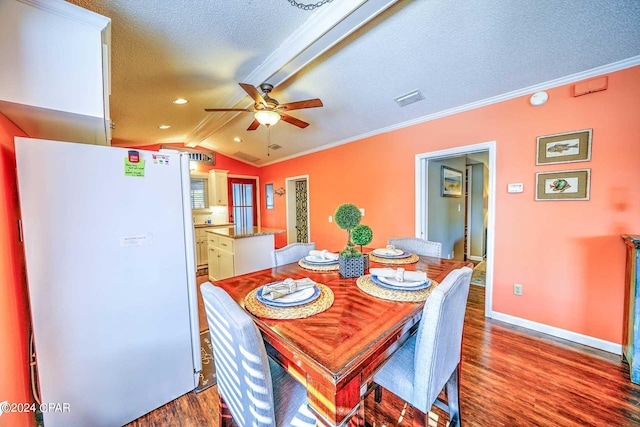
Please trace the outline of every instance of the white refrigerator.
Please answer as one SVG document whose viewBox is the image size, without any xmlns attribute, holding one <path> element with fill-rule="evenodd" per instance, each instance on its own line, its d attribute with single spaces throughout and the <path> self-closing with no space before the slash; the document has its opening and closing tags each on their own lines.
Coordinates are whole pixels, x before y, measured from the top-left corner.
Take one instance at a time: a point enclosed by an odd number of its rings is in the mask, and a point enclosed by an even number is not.
<svg viewBox="0 0 640 427">
<path fill-rule="evenodd" d="M 41 399 L 52 410 L 43 413 L 45 426 L 118 426 L 129 422 L 194 389 L 197 384 L 201 365 L 195 275 L 194 236 L 190 203 L 189 159 L 187 155 L 176 152 L 133 151 L 119 148 L 23 138 L 16 137 L 17 170 L 28 285 Z"/>
</svg>

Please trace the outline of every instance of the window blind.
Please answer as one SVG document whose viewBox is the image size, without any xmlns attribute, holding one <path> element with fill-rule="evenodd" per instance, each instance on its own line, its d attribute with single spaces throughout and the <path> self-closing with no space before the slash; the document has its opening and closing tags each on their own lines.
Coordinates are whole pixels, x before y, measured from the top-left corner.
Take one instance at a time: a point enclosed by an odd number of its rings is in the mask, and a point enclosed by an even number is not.
<svg viewBox="0 0 640 427">
<path fill-rule="evenodd" d="M 190 187 L 191 209 L 204 209 L 209 207 L 208 196 L 208 179 L 200 178 L 191 178 L 190 183 Z"/>
</svg>

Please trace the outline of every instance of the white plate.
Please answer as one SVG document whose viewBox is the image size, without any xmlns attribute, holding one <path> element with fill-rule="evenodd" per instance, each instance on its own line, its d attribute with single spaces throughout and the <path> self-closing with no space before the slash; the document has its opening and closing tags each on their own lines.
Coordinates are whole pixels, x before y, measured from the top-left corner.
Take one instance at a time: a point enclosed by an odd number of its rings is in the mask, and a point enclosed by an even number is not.
<svg viewBox="0 0 640 427">
<path fill-rule="evenodd" d="M 266 288 L 263 285 L 257 292 L 256 296 L 259 301 L 265 304 L 274 306 L 285 307 L 300 305 L 313 301 L 320 296 L 320 290 L 318 286 L 314 286 L 309 288 L 298 291 L 292 294 L 289 294 L 274 300 L 266 298 L 262 295 Z M 278 281 L 273 283 L 279 283 Z"/>
<path fill-rule="evenodd" d="M 321 264 L 329 264 L 338 263 L 338 259 L 333 260 L 331 259 L 323 259 L 322 257 L 316 256 L 312 256 L 309 255 L 305 256 L 304 260 L 312 263 Z"/>
<path fill-rule="evenodd" d="M 399 287 L 404 287 L 408 288 L 421 286 L 422 285 L 427 282 L 423 281 L 399 281 L 394 278 L 392 278 L 377 276 L 378 280 L 391 285 Z"/>
<path fill-rule="evenodd" d="M 381 248 L 377 249 L 373 250 L 374 255 L 385 256 L 399 256 L 403 254 L 404 252 L 403 250 L 397 249 L 390 250 L 385 248 Z"/>
</svg>

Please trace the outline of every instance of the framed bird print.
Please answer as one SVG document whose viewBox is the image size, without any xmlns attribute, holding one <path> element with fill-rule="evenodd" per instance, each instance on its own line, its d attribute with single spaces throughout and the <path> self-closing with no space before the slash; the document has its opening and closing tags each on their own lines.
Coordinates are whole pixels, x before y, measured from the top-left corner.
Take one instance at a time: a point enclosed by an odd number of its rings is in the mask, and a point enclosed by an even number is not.
<svg viewBox="0 0 640 427">
<path fill-rule="evenodd" d="M 576 131 L 565 133 L 542 136 L 537 138 L 537 156 L 536 165 L 577 162 L 586 162 L 591 160 L 591 149 L 592 129 L 586 129 L 584 130 Z"/>
<path fill-rule="evenodd" d="M 535 200 L 589 200 L 590 192 L 590 169 L 583 169 L 579 170 L 572 170 L 553 172 L 542 172 L 536 173 L 536 193 Z"/>
</svg>

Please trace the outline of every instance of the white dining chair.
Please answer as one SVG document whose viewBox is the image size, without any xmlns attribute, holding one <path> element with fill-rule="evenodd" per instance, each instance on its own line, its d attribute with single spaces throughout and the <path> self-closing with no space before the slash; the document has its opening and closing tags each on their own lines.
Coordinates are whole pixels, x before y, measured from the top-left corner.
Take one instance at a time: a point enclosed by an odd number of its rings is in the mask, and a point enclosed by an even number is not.
<svg viewBox="0 0 640 427">
<path fill-rule="evenodd" d="M 422 412 L 427 416 L 433 404 L 450 413 L 450 426 L 462 426 L 459 405 L 459 382 L 462 336 L 463 326 L 472 270 L 467 266 L 453 271 L 432 291 L 425 303 L 421 320 L 417 333 L 404 344 L 382 367 L 374 376 L 375 402 L 380 403 L 382 391 L 379 386 L 391 392 Z M 437 399 L 439 394 L 446 385 L 447 404 Z"/>
<path fill-rule="evenodd" d="M 430 241 L 424 239 L 412 237 L 405 238 L 388 238 L 388 245 L 393 245 L 395 248 L 404 250 L 422 256 L 441 257 L 442 245 L 440 242 Z"/>
<path fill-rule="evenodd" d="M 316 425 L 316 419 L 309 410 L 306 395 L 306 389 L 285 372 L 279 365 L 268 358 L 262 337 L 257 327 L 249 315 L 222 289 L 207 282 L 200 286 L 209 328 L 220 397 L 228 407 L 234 422 L 240 427 L 249 426 L 272 427 L 291 426 L 298 427 L 306 426 L 311 427 Z"/>
<path fill-rule="evenodd" d="M 273 266 L 276 267 L 291 263 L 296 262 L 303 258 L 304 256 L 308 255 L 309 251 L 316 249 L 316 243 L 312 242 L 313 243 L 292 243 L 280 249 L 277 249 L 272 252 L 272 258 Z"/>
</svg>

